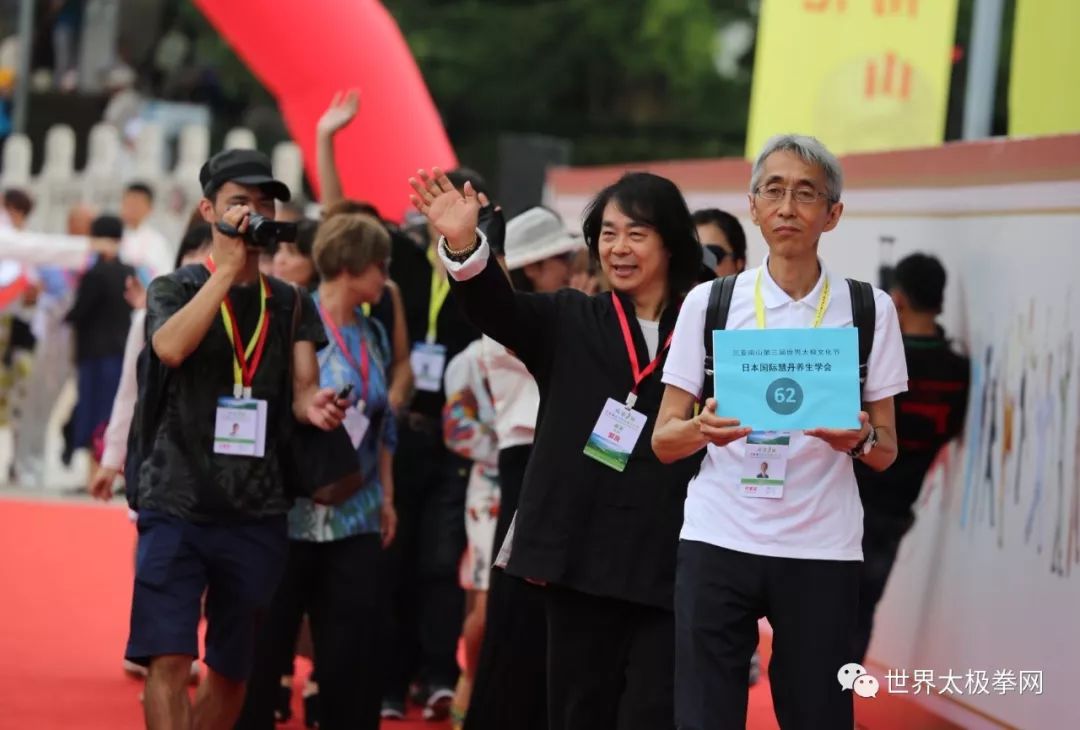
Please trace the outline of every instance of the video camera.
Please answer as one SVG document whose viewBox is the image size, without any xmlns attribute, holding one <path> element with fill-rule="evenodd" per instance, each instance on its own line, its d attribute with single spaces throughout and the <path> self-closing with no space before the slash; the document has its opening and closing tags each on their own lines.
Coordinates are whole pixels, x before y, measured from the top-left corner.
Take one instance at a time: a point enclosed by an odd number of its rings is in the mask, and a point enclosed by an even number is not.
<svg viewBox="0 0 1080 730">
<path fill-rule="evenodd" d="M 298 234 L 296 223 L 275 221 L 257 213 L 253 213 L 248 216 L 248 227 L 242 235 L 238 229 L 222 221 L 215 223 L 218 230 L 227 236 L 234 237 L 242 236 L 245 242 L 250 246 L 273 251 L 279 242 L 295 242 Z"/>
</svg>

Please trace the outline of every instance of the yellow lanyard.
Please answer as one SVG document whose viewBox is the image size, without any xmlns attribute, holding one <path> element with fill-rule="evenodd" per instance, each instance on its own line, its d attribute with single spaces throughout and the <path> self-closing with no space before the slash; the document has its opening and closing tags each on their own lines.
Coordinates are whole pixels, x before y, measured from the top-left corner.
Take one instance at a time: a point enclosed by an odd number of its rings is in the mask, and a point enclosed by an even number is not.
<svg viewBox="0 0 1080 730">
<path fill-rule="evenodd" d="M 261 349 L 252 362 L 252 355 L 261 339 L 265 345 L 263 334 L 267 321 L 266 309 L 267 289 L 266 278 L 260 275 L 260 310 L 259 317 L 255 330 L 250 338 L 244 351 L 245 362 L 242 364 L 235 349 L 233 353 L 234 393 L 235 397 L 244 397 L 249 398 L 251 394 L 251 383 L 256 369 L 261 359 Z M 239 342 L 238 331 L 238 323 L 234 322 L 231 304 L 227 297 L 220 306 L 224 326 L 231 342 Z"/>
<path fill-rule="evenodd" d="M 426 342 L 432 345 L 436 341 L 438 317 L 450 290 L 450 284 L 447 276 L 439 271 L 435 259 L 435 249 L 433 245 L 428 251 L 428 259 L 432 266 L 432 271 L 429 306 L 428 325 L 426 336 Z"/>
<path fill-rule="evenodd" d="M 758 270 L 755 283 L 754 301 L 756 320 L 758 328 L 764 329 L 766 325 L 765 308 L 761 291 L 762 272 L 765 267 L 764 263 Z M 822 322 L 829 302 L 831 289 L 827 274 L 823 285 L 812 326 L 814 328 L 818 328 Z"/>
</svg>

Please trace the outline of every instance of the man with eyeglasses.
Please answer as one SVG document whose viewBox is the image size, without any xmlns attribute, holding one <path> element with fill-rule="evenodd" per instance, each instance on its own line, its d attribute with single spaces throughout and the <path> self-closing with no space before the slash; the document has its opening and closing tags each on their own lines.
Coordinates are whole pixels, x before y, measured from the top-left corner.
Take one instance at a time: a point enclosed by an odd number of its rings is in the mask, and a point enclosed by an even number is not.
<svg viewBox="0 0 1080 730">
<path fill-rule="evenodd" d="M 907 372 L 896 311 L 888 295 L 874 289 L 874 339 L 862 392 L 861 428 L 851 430 L 817 429 L 790 432 L 785 467 L 772 462 L 770 472 L 784 474 L 782 490 L 739 489 L 743 469 L 758 468 L 746 439 L 754 425 L 716 416 L 717 402 L 710 397 L 695 416 L 695 406 L 706 382 L 704 332 L 711 285 L 700 285 L 689 294 L 680 312 L 663 378 L 667 386 L 653 437 L 653 447 L 661 461 L 671 462 L 706 448 L 700 471 L 689 486 L 676 573 L 676 725 L 681 730 L 713 730 L 746 727 L 749 661 L 757 643 L 757 619 L 767 617 L 773 629 L 773 650 L 769 670 L 775 710 L 780 726 L 788 730 L 853 727 L 852 695 L 837 682 L 838 672 L 850 661 L 861 565 L 862 510 L 853 464 L 856 459 L 875 471 L 887 468 L 897 456 L 892 397 L 907 389 Z M 786 134 L 769 140 L 754 164 L 749 199 L 751 216 L 770 249 L 764 265 L 737 276 L 726 321 L 726 329 L 848 327 L 853 323 L 852 297 L 842 277 L 829 272 L 818 257 L 819 238 L 836 227 L 842 214 L 842 175 L 838 160 L 815 138 Z"/>
</svg>

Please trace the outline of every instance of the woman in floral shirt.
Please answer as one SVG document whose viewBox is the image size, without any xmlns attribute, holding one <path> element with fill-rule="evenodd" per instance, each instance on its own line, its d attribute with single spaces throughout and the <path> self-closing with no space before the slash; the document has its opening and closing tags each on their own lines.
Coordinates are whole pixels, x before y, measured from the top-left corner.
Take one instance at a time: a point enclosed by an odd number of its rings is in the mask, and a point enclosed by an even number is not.
<svg viewBox="0 0 1080 730">
<path fill-rule="evenodd" d="M 460 576 L 461 585 L 467 592 L 467 612 L 463 627 L 465 666 L 459 679 L 451 709 L 452 729 L 460 730 L 469 704 L 484 633 L 488 589 L 495 548 L 495 537 L 500 505 L 500 488 L 498 474 L 499 447 L 495 431 L 495 410 L 482 361 L 482 340 L 476 340 L 449 362 L 444 377 L 447 400 L 443 410 L 444 440 L 448 449 L 473 461 L 466 493 L 465 516 L 467 547 L 461 561 Z"/>
</svg>

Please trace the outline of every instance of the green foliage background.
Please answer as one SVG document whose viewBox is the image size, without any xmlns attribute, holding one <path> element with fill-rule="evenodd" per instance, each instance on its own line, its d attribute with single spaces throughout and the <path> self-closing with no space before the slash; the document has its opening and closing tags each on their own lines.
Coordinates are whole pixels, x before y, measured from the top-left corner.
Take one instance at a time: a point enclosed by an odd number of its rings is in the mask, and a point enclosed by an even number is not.
<svg viewBox="0 0 1080 730">
<path fill-rule="evenodd" d="M 726 78 L 717 71 L 714 58 L 725 51 L 720 29 L 741 21 L 756 29 L 758 0 L 385 0 L 416 58 L 461 160 L 492 178 L 497 167 L 498 135 L 511 133 L 547 135 L 571 141 L 573 165 L 742 155 L 749 107 L 753 59 L 753 44 L 738 56 L 735 73 Z M 242 121 L 244 111 L 253 105 L 274 106 L 274 102 L 188 0 L 168 0 L 175 10 L 170 20 L 192 31 L 198 59 L 215 70 L 234 117 L 214 119 L 218 134 Z M 967 58 L 966 52 L 975 0 L 959 0 L 956 45 L 962 50 L 952 76 L 946 138 L 960 137 Z M 1006 133 L 1008 73 L 1015 0 L 1007 0 L 1002 30 L 994 134 Z M 792 83 L 798 83 L 798 61 L 792 60 Z M 259 139 L 260 146 L 268 148 L 278 139 Z"/>
</svg>

